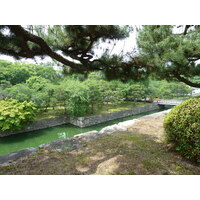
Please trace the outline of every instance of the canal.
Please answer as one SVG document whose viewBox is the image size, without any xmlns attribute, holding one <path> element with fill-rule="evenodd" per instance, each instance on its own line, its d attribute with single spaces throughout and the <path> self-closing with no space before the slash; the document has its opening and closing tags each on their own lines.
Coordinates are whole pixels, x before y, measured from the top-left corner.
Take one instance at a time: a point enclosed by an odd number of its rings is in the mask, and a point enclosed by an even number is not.
<svg viewBox="0 0 200 200">
<path fill-rule="evenodd" d="M 159 109 L 161 110 L 152 111 L 132 116 L 118 119 L 93 126 L 84 128 L 80 128 L 72 125 L 65 125 L 48 128 L 31 132 L 18 134 L 2 138 L 0 138 L 0 155 L 2 155 L 13 152 L 23 149 L 33 147 L 37 147 L 42 144 L 51 142 L 51 141 L 72 137 L 78 134 L 94 130 L 98 131 L 107 126 L 119 123 L 120 122 L 138 118 L 146 115 L 162 111 L 165 109 Z"/>
</svg>

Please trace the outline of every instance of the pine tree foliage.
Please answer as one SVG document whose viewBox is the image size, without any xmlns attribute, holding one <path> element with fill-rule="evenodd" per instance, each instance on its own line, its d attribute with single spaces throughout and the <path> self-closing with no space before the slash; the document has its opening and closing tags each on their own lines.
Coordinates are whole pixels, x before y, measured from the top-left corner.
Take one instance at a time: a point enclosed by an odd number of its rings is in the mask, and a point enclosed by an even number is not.
<svg viewBox="0 0 200 200">
<path fill-rule="evenodd" d="M 193 87 L 200 87 L 200 83 L 194 82 L 190 80 L 195 76 L 200 76 L 200 65 L 198 61 L 200 60 L 200 26 L 185 25 L 187 26 L 157 26 L 153 25 L 151 26 L 143 26 L 139 33 L 137 40 L 138 45 L 139 49 L 139 55 L 141 59 L 141 64 L 152 74 L 162 79 L 172 80 L 175 79 L 185 83 Z M 178 30 L 182 28 L 182 32 Z"/>
<path fill-rule="evenodd" d="M 200 59 L 200 26 L 189 25 L 183 26 L 144 26 L 139 32 L 137 40 L 139 53 L 135 55 L 135 51 L 127 54 L 125 59 L 123 55 L 110 55 L 106 49 L 100 57 L 95 54 L 95 49 L 100 48 L 100 43 L 116 40 L 121 40 L 127 38 L 132 28 L 129 26 L 103 25 L 72 25 L 40 26 L 0 25 L 0 54 L 12 56 L 17 59 L 26 58 L 34 58 L 38 56 L 42 58 L 48 56 L 63 65 L 65 73 L 71 74 L 74 73 L 82 73 L 85 75 L 90 71 L 103 71 L 109 80 L 118 79 L 125 81 L 129 79 L 140 80 L 145 80 L 149 75 L 169 80 L 177 80 L 183 82 L 192 87 L 200 87 L 200 83 L 192 80 L 200 75 L 200 64 L 197 63 Z M 182 28 L 182 32 L 176 31 Z"/>
<path fill-rule="evenodd" d="M 69 74 L 78 73 L 86 74 L 90 71 L 102 70 L 108 79 L 119 79 L 123 80 L 132 79 L 139 80 L 147 78 L 147 74 L 134 60 L 128 59 L 125 62 L 124 56 L 120 55 L 110 55 L 110 52 L 106 48 L 101 56 L 95 54 L 95 49 L 101 48 L 100 45 L 103 42 L 107 42 L 121 40 L 127 38 L 132 30 L 131 26 L 101 25 L 85 25 L 41 26 L 28 26 L 10 25 L 12 26 L 0 25 L 0 54 L 9 55 L 17 59 L 26 58 L 34 58 L 38 56 L 42 58 L 48 56 L 57 62 L 62 63 L 65 73 Z"/>
<path fill-rule="evenodd" d="M 119 40 L 128 37 L 129 33 L 129 27 L 127 26 L 119 27 L 121 26 L 105 26 L 97 25 L 89 26 L 85 25 L 77 26 L 72 25 L 68 26 L 31 26 L 23 27 L 18 25 L 6 26 L 2 25 L 0 28 L 0 54 L 11 55 L 17 59 L 24 58 L 33 58 L 36 56 L 44 57 L 42 56 L 49 56 L 65 65 L 70 67 L 74 69 L 83 71 L 89 69 L 95 69 L 99 67 L 99 63 L 103 62 L 104 59 L 95 59 L 94 51 L 94 47 L 98 46 L 99 42 L 109 40 Z M 74 59 L 74 62 L 68 58 Z"/>
</svg>

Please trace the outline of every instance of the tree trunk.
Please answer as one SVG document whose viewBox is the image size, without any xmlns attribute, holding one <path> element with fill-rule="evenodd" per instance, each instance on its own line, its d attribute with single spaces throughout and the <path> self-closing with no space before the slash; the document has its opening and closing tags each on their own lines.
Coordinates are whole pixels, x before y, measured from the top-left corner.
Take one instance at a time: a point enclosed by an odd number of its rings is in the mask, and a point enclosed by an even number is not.
<svg viewBox="0 0 200 200">
<path fill-rule="evenodd" d="M 66 107 L 64 107 L 65 112 L 64 110 L 65 114 L 67 114 L 67 112 Z"/>
<path fill-rule="evenodd" d="M 94 104 L 92 102 L 92 114 L 94 114 Z"/>
<path fill-rule="evenodd" d="M 108 113 L 108 101 L 106 104 L 106 110 Z"/>
</svg>

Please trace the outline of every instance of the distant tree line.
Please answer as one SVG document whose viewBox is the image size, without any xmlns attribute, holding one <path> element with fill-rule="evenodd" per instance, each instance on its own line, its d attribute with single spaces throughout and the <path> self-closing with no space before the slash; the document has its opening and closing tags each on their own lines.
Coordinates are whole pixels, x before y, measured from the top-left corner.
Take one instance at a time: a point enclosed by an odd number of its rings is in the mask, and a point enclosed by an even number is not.
<svg viewBox="0 0 200 200">
<path fill-rule="evenodd" d="M 11 63 L 6 61 L 0 61 L 0 67 L 1 71 L 0 78 L 0 98 L 5 100 L 7 98 L 15 99 L 21 102 L 26 101 L 33 101 L 38 108 L 46 109 L 49 107 L 64 106 L 69 116 L 79 116 L 94 112 L 97 107 L 105 106 L 107 111 L 109 108 L 109 104 L 116 104 L 125 101 L 132 101 L 146 97 L 153 98 L 157 97 L 162 98 L 173 98 L 182 96 L 186 96 L 192 92 L 191 88 L 184 84 L 172 82 L 147 80 L 144 82 L 137 83 L 132 81 L 122 82 L 118 80 L 106 81 L 103 73 L 99 72 L 95 72 L 91 73 L 86 77 L 80 74 L 75 74 L 67 76 L 63 76 L 61 71 L 57 71 L 50 67 L 36 66 L 38 65 L 19 63 Z"/>
</svg>

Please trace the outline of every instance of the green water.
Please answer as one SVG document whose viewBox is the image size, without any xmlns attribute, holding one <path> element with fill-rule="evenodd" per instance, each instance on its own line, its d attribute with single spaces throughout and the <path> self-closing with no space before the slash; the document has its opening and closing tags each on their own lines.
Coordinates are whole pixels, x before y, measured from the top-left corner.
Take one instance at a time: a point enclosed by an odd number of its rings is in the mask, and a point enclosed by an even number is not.
<svg viewBox="0 0 200 200">
<path fill-rule="evenodd" d="M 17 151 L 25 148 L 36 147 L 42 144 L 51 142 L 51 141 L 72 137 L 77 134 L 78 134 L 94 130 L 98 131 L 107 126 L 115 124 L 120 122 L 138 118 L 142 116 L 143 116 L 161 111 L 164 111 L 162 110 L 158 110 L 156 111 L 147 112 L 142 114 L 141 114 L 123 118 L 111 121 L 97 125 L 89 127 L 84 128 L 80 128 L 72 125 L 64 125 L 45 129 L 31 132 L 14 135 L 2 138 L 0 138 L 0 155 L 1 155 Z"/>
</svg>

